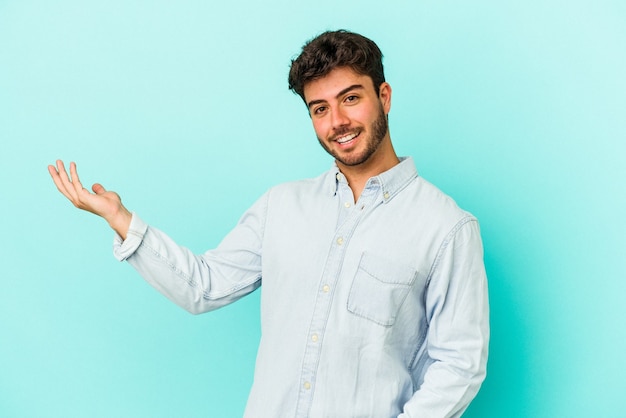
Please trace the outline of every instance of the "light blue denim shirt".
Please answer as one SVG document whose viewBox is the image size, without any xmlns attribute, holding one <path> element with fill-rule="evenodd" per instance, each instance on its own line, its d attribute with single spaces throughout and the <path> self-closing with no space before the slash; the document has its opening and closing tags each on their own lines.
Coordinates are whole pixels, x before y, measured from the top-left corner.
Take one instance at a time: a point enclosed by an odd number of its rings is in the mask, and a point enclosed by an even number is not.
<svg viewBox="0 0 626 418">
<path fill-rule="evenodd" d="M 391 169 L 369 180 L 356 204 L 345 178 L 336 167 L 316 178 L 279 185 L 271 189 L 249 209 L 217 248 L 197 256 L 134 215 L 126 241 L 116 238 L 113 251 L 119 260 L 127 260 L 147 281 L 174 302 L 194 314 L 222 307 L 261 287 L 261 337 L 253 384 L 244 416 L 251 418 L 311 417 L 345 418 L 370 417 L 459 417 L 478 391 L 485 375 L 489 335 L 487 287 L 478 221 L 435 187 L 419 176 L 410 157 Z"/>
</svg>

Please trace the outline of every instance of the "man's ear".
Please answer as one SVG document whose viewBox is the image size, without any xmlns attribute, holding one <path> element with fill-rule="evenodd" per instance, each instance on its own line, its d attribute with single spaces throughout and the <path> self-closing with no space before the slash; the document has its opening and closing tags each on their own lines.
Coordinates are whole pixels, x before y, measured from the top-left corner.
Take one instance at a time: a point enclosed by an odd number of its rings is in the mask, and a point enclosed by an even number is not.
<svg viewBox="0 0 626 418">
<path fill-rule="evenodd" d="M 382 82 L 379 88 L 379 99 L 384 110 L 384 113 L 387 114 L 389 113 L 391 106 L 391 101 L 392 91 L 391 86 L 386 82 Z"/>
</svg>

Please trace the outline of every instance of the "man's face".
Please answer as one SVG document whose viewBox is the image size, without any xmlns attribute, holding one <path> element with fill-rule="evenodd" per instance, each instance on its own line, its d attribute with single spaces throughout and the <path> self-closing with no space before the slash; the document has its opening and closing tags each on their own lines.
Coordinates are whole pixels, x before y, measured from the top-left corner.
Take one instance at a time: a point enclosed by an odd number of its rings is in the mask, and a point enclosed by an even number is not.
<svg viewBox="0 0 626 418">
<path fill-rule="evenodd" d="M 390 141 L 388 133 L 387 116 L 390 107 L 391 89 L 387 83 L 382 83 L 379 95 L 374 88 L 371 78 L 357 73 L 347 67 L 340 67 L 321 78 L 311 81 L 304 86 L 304 95 L 318 140 L 324 149 L 336 159 L 339 164 L 351 167 L 367 163 L 380 149 L 383 141 Z"/>
</svg>

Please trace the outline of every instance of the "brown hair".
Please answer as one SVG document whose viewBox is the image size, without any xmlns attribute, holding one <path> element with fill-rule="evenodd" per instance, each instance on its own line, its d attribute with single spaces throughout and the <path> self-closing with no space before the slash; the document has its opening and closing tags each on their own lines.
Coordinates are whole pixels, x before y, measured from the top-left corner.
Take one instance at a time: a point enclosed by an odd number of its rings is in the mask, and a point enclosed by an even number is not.
<svg viewBox="0 0 626 418">
<path fill-rule="evenodd" d="M 288 80 L 290 89 L 299 95 L 304 101 L 304 87 L 306 83 L 324 76 L 336 68 L 347 67 L 360 74 L 369 76 L 372 80 L 375 90 L 379 93 L 379 87 L 385 80 L 382 61 L 382 53 L 376 44 L 364 36 L 344 30 L 325 32 L 305 43 L 299 56 L 292 61 Z"/>
</svg>

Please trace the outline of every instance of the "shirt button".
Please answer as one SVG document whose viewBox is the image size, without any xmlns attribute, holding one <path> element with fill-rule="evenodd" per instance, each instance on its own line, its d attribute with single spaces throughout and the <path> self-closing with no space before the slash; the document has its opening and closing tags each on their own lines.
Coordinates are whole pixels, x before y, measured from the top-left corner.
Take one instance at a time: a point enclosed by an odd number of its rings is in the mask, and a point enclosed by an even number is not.
<svg viewBox="0 0 626 418">
<path fill-rule="evenodd" d="M 388 199 L 390 195 L 389 192 L 384 192 L 384 199 Z"/>
<path fill-rule="evenodd" d="M 350 202 L 345 202 L 344 205 L 347 209 L 348 208 L 351 206 Z"/>
<path fill-rule="evenodd" d="M 310 390 L 311 386 L 311 383 L 307 381 L 305 382 L 304 382 L 303 386 L 305 390 Z"/>
<path fill-rule="evenodd" d="M 324 293 L 328 293 L 330 290 L 330 286 L 328 285 L 324 285 L 322 288 L 322 289 Z"/>
<path fill-rule="evenodd" d="M 317 342 L 319 339 L 319 338 L 317 334 L 313 334 L 311 337 L 311 339 L 313 342 Z"/>
<path fill-rule="evenodd" d="M 342 245 L 344 241 L 345 240 L 341 237 L 337 238 L 337 241 L 336 241 L 338 245 Z"/>
</svg>

